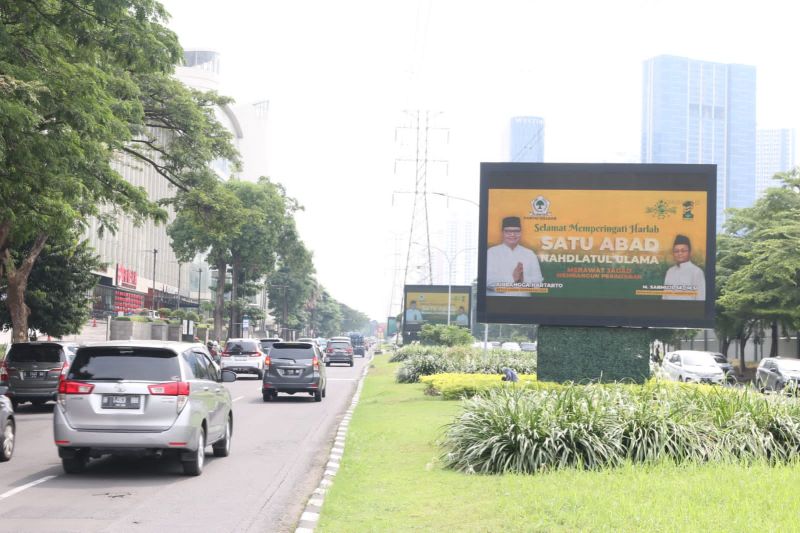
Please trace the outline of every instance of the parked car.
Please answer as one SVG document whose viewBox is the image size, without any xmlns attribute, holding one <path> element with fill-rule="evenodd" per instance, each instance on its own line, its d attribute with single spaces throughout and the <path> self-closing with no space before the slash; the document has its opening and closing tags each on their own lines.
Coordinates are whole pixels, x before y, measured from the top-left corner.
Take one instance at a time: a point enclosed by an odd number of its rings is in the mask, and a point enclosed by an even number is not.
<svg viewBox="0 0 800 533">
<path fill-rule="evenodd" d="M 710 352 L 687 350 L 680 350 L 667 353 L 662 364 L 663 373 L 667 378 L 675 381 L 688 382 L 721 384 L 725 378 L 723 372 Z"/>
<path fill-rule="evenodd" d="M 71 359 L 71 355 L 65 346 L 57 342 L 31 342 L 12 344 L 4 360 L 0 365 L 0 386 L 7 386 L 6 394 L 10 399 L 15 410 L 19 403 L 30 402 L 35 406 L 40 406 L 49 401 L 55 401 L 60 377 L 68 369 Z"/>
<path fill-rule="evenodd" d="M 186 475 L 199 475 L 203 471 L 206 446 L 211 444 L 215 457 L 229 456 L 233 429 L 233 413 L 230 393 L 222 383 L 235 381 L 237 375 L 227 370 L 219 371 L 202 344 L 155 341 L 113 341 L 88 344 L 79 348 L 73 364 L 58 386 L 58 402 L 53 416 L 54 437 L 65 472 L 71 474 L 83 472 L 91 458 L 106 455 L 149 456 L 173 455 L 179 457 Z"/>
<path fill-rule="evenodd" d="M 11 401 L 3 395 L 5 392 L 5 387 L 0 387 L 0 462 L 9 461 L 13 454 L 15 444 L 16 432 L 16 426 L 13 407 Z"/>
<path fill-rule="evenodd" d="M 262 382 L 262 395 L 265 402 L 277 397 L 278 393 L 285 393 L 292 394 L 305 392 L 313 396 L 314 400 L 320 402 L 326 395 L 326 388 L 327 384 L 325 366 L 322 362 L 322 354 L 314 342 L 282 342 L 273 344 L 266 359 L 264 375 Z"/>
<path fill-rule="evenodd" d="M 516 342 L 505 342 L 501 344 L 501 349 L 511 351 L 522 351 L 520 344 Z"/>
<path fill-rule="evenodd" d="M 756 371 L 755 381 L 756 385 L 761 392 L 772 391 L 786 391 L 796 392 L 800 383 L 800 359 L 775 357 L 762 359 Z"/>
<path fill-rule="evenodd" d="M 352 346 L 348 338 L 334 337 L 329 340 L 326 347 L 326 353 L 327 359 L 325 363 L 327 367 L 334 363 L 348 363 L 351 367 L 354 365 L 353 352 Z"/>
<path fill-rule="evenodd" d="M 260 380 L 263 376 L 265 353 L 259 341 L 255 339 L 234 338 L 227 341 L 224 349 L 221 354 L 220 363 L 220 367 L 237 373 L 248 374 L 256 374 Z"/>
<path fill-rule="evenodd" d="M 733 365 L 729 362 L 727 358 L 724 354 L 715 352 L 710 352 L 715 361 L 720 368 L 723 372 L 726 381 L 731 382 L 735 382 L 736 378 L 734 369 Z"/>
<path fill-rule="evenodd" d="M 520 345 L 521 350 L 525 352 L 536 352 L 537 350 L 537 343 L 535 342 L 521 342 Z"/>
</svg>

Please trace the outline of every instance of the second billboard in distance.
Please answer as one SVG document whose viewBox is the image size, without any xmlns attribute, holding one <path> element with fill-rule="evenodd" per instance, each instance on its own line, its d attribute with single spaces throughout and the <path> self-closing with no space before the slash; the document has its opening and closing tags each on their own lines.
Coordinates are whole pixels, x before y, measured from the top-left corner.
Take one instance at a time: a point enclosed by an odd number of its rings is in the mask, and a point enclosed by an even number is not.
<svg viewBox="0 0 800 533">
<path fill-rule="evenodd" d="M 450 286 L 448 303 L 448 285 L 406 285 L 404 292 L 403 336 L 404 344 L 418 339 L 419 332 L 424 324 L 448 324 L 448 311 L 451 325 L 469 327 L 471 323 L 471 286 Z"/>
</svg>

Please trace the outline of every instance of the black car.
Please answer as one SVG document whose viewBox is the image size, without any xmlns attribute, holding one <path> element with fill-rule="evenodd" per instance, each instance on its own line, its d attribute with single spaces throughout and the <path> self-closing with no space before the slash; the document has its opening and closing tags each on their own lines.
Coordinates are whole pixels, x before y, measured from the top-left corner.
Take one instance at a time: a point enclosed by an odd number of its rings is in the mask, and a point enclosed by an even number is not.
<svg viewBox="0 0 800 533">
<path fill-rule="evenodd" d="M 10 460 L 13 454 L 15 441 L 15 431 L 16 427 L 13 408 L 9 399 L 4 396 L 5 390 L 5 386 L 0 386 L 0 462 L 4 462 Z"/>
<path fill-rule="evenodd" d="M 322 355 L 315 343 L 305 342 L 280 342 L 273 344 L 267 357 L 262 382 L 262 391 L 263 401 L 267 402 L 277 397 L 278 393 L 308 393 L 319 403 L 326 394 L 326 375 L 325 366 L 322 362 Z"/>
<path fill-rule="evenodd" d="M 0 386 L 8 386 L 6 394 L 10 399 L 15 409 L 19 403 L 30 402 L 35 406 L 42 406 L 46 401 L 56 400 L 58 386 L 61 375 L 67 371 L 73 354 L 64 344 L 55 342 L 30 342 L 12 344 L 0 370 Z"/>
</svg>

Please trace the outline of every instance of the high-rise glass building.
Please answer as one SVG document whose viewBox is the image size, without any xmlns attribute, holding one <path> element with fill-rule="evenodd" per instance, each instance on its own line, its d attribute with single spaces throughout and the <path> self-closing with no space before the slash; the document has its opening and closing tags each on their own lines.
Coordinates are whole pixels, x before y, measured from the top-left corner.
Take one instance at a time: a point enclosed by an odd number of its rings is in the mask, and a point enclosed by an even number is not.
<svg viewBox="0 0 800 533">
<path fill-rule="evenodd" d="M 511 117 L 510 127 L 509 162 L 544 162 L 544 119 L 540 117 L 526 116 Z"/>
<path fill-rule="evenodd" d="M 758 129 L 756 136 L 756 196 L 761 197 L 767 188 L 779 185 L 773 178 L 776 173 L 788 171 L 795 166 L 795 157 L 796 135 L 795 129 Z"/>
<path fill-rule="evenodd" d="M 724 210 L 731 207 L 747 207 L 752 205 L 756 198 L 755 159 L 756 145 L 756 69 L 752 66 L 717 63 L 663 55 L 644 62 L 641 161 L 647 163 L 717 164 L 717 229 L 720 230 L 725 219 Z"/>
</svg>

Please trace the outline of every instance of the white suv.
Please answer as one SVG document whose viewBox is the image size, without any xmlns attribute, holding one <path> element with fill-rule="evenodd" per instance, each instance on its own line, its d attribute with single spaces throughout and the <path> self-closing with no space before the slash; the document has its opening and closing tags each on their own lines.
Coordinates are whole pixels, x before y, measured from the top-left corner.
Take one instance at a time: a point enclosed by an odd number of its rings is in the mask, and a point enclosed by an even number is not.
<svg viewBox="0 0 800 533">
<path fill-rule="evenodd" d="M 158 341 L 114 341 L 88 344 L 79 348 L 68 372 L 63 375 L 58 387 L 58 399 L 53 418 L 54 437 L 65 472 L 72 474 L 84 471 L 91 457 L 109 455 L 159 456 L 171 453 L 181 459 L 185 474 L 198 476 L 204 467 L 205 447 L 212 445 L 215 457 L 229 456 L 233 426 L 232 400 L 229 391 L 222 383 L 235 381 L 236 377 L 232 372 L 219 370 L 211 360 L 204 345 Z"/>
<path fill-rule="evenodd" d="M 260 380 L 263 376 L 264 370 L 264 363 L 266 354 L 263 350 L 261 345 L 257 339 L 243 338 L 229 339 L 226 343 L 225 347 L 221 354 L 220 363 L 221 368 L 230 370 L 237 373 L 243 373 L 256 374 Z"/>
</svg>

